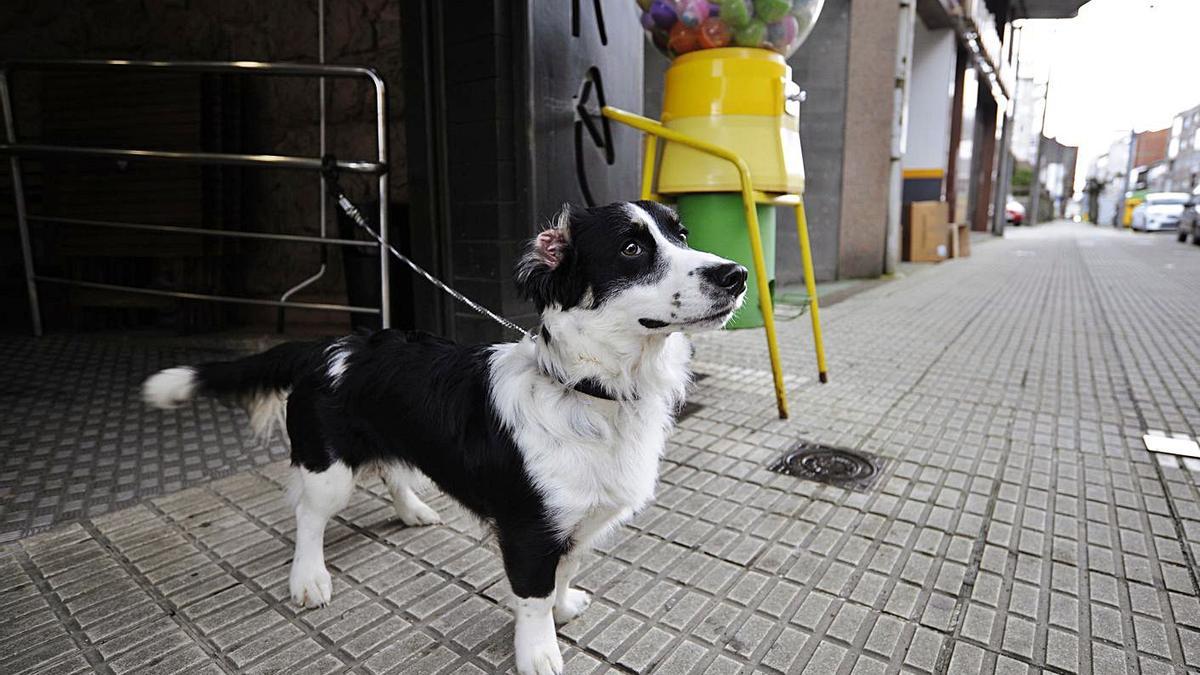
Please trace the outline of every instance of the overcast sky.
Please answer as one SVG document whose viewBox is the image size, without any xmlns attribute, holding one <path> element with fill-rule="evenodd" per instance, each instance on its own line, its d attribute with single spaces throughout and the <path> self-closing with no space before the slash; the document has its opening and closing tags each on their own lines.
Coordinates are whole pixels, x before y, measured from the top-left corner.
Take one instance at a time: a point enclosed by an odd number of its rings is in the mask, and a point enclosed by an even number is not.
<svg viewBox="0 0 1200 675">
<path fill-rule="evenodd" d="M 1173 114 L 1200 104 L 1200 0 L 1092 0 L 1081 8 L 1077 17 L 1069 20 L 1028 20 L 1023 22 L 1021 76 L 1033 75 L 1038 81 L 1051 80 L 1045 134 L 1066 144 L 1080 146 L 1081 161 L 1076 184 L 1082 184 L 1083 172 L 1091 158 L 1103 153 L 1115 138 L 1131 129 L 1141 131 L 1171 126 Z"/>
</svg>

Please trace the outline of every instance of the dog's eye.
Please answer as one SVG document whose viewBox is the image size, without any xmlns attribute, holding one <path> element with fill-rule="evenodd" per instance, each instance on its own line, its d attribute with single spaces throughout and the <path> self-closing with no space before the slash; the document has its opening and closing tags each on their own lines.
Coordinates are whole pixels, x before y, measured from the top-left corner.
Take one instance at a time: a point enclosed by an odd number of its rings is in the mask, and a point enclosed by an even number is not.
<svg viewBox="0 0 1200 675">
<path fill-rule="evenodd" d="M 641 254 L 642 250 L 641 246 L 636 241 L 629 241 L 624 246 L 622 250 L 622 254 L 628 257 L 635 257 Z"/>
<path fill-rule="evenodd" d="M 685 228 L 681 228 L 679 235 L 686 243 L 686 241 L 689 233 L 687 229 Z"/>
</svg>

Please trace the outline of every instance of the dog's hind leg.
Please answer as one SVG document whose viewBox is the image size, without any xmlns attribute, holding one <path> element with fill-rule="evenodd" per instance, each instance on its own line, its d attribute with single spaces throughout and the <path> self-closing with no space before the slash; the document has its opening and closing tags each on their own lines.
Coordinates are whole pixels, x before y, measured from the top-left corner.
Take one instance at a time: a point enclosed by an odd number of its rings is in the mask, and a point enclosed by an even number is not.
<svg viewBox="0 0 1200 675">
<path fill-rule="evenodd" d="M 574 543 L 573 549 L 559 560 L 556 572 L 556 595 L 553 610 L 554 621 L 558 624 L 564 624 L 578 617 L 591 603 L 591 596 L 585 590 L 569 587 L 579 569 L 581 556 L 590 548 L 594 541 L 632 514 L 629 510 L 623 510 L 597 512 L 580 522 L 572 536 Z"/>
<path fill-rule="evenodd" d="M 354 488 L 353 471 L 342 462 L 336 461 L 324 470 L 315 473 L 298 466 L 293 496 L 296 518 L 295 551 L 289 579 L 290 594 L 293 601 L 305 607 L 319 607 L 329 603 L 332 595 L 331 578 L 325 566 L 323 547 L 324 532 L 327 522 L 347 505 Z"/>
<path fill-rule="evenodd" d="M 417 526 L 438 524 L 442 522 L 439 514 L 420 499 L 412 488 L 419 484 L 420 476 L 413 468 L 401 463 L 393 463 L 383 468 L 381 472 L 382 479 L 392 497 L 394 506 L 399 519 L 408 526 Z"/>
</svg>

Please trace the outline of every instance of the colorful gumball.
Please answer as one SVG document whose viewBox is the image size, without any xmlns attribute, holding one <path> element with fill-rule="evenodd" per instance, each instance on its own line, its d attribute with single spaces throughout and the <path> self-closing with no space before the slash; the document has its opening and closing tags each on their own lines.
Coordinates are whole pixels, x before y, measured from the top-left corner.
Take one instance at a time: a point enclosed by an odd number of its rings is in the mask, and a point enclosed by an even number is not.
<svg viewBox="0 0 1200 675">
<path fill-rule="evenodd" d="M 650 42 L 653 42 L 655 47 L 658 47 L 659 51 L 669 56 L 671 55 L 671 47 L 667 47 L 671 40 L 671 36 L 667 31 L 663 30 L 658 26 L 654 26 L 654 30 L 650 31 Z"/>
<path fill-rule="evenodd" d="M 676 54 L 683 54 L 700 48 L 699 33 L 697 29 L 688 27 L 683 22 L 678 22 L 671 28 L 668 45 L 669 49 Z"/>
<path fill-rule="evenodd" d="M 699 41 L 701 48 L 708 49 L 726 47 L 732 42 L 733 35 L 732 31 L 724 21 L 714 17 L 710 17 L 703 22 L 699 28 Z"/>
<path fill-rule="evenodd" d="M 789 47 L 796 41 L 798 34 L 798 21 L 795 16 L 786 15 L 780 20 L 767 26 L 767 40 L 775 51 L 782 53 L 789 53 Z"/>
<path fill-rule="evenodd" d="M 777 21 L 787 14 L 792 8 L 791 0 L 754 0 L 755 17 L 765 23 L 771 23 Z"/>
<path fill-rule="evenodd" d="M 700 25 L 709 15 L 709 5 L 708 0 L 678 0 L 677 4 L 679 21 L 690 28 L 694 28 Z"/>
<path fill-rule="evenodd" d="M 669 46 L 669 33 L 666 31 L 656 26 L 650 33 L 651 41 L 659 51 L 665 55 L 670 55 Z"/>
<path fill-rule="evenodd" d="M 657 26 L 666 30 L 670 30 L 677 22 L 677 14 L 675 4 L 672 0 L 654 0 L 649 11 Z"/>
<path fill-rule="evenodd" d="M 659 51 L 670 59 L 699 49 L 715 49 L 733 46 L 767 49 L 788 57 L 806 40 L 826 0 L 634 0 L 639 10 L 639 20 L 649 39 Z"/>
<path fill-rule="evenodd" d="M 744 26 L 737 28 L 734 33 L 734 41 L 738 46 L 747 47 L 761 47 L 766 43 L 767 28 L 766 24 L 760 20 L 756 19 L 752 19 L 749 23 Z"/>
<path fill-rule="evenodd" d="M 753 16 L 753 4 L 752 0 L 721 0 L 720 6 L 722 19 L 731 27 L 735 29 L 747 25 Z"/>
</svg>

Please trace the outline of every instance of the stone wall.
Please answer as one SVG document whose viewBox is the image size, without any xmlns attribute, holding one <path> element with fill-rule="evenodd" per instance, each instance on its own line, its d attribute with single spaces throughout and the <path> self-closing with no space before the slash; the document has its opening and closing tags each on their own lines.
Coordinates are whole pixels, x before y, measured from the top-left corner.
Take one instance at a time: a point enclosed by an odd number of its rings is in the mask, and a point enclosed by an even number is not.
<svg viewBox="0 0 1200 675">
<path fill-rule="evenodd" d="M 875 2 L 851 2 L 845 114 L 845 148 L 843 164 L 839 272 L 841 278 L 875 277 L 882 274 L 885 255 L 896 48 L 896 29 L 899 13 L 899 3 Z"/>
<path fill-rule="evenodd" d="M 846 140 L 847 70 L 850 24 L 850 0 L 827 0 L 817 23 L 806 41 L 789 60 L 794 79 L 807 94 L 806 102 L 801 106 L 800 131 L 805 163 L 805 203 L 814 267 L 818 279 L 823 281 L 838 278 L 840 274 L 839 243 L 842 232 L 841 208 L 844 193 L 842 180 Z M 803 277 L 794 212 L 790 209 L 780 209 L 777 221 L 777 284 L 802 284 Z"/>
</svg>

